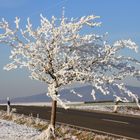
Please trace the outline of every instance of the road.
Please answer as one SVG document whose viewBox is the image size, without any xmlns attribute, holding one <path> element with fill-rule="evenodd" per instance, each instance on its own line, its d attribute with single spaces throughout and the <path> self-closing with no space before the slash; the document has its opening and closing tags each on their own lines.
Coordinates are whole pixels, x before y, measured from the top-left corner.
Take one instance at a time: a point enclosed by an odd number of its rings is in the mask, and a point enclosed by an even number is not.
<svg viewBox="0 0 140 140">
<path fill-rule="evenodd" d="M 136 117 L 120 115 L 112 113 L 100 112 L 96 111 L 91 112 L 75 110 L 71 109 L 69 110 L 65 110 L 61 108 L 58 108 L 57 111 L 57 121 L 78 126 L 84 127 L 97 130 L 115 134 L 124 136 L 137 139 L 140 140 L 140 117 Z M 50 115 L 51 109 L 50 107 L 29 106 L 13 106 L 17 109 L 17 113 L 28 115 L 32 113 L 35 118 L 39 113 L 40 118 L 49 120 L 50 119 Z M 0 106 L 0 109 L 2 109 L 6 110 L 6 107 Z"/>
</svg>

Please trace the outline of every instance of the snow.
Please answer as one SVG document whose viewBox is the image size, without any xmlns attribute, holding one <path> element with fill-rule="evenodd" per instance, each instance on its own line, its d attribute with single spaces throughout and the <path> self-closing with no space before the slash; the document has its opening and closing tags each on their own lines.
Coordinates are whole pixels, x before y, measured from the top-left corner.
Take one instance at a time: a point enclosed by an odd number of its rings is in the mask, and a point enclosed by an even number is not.
<svg viewBox="0 0 140 140">
<path fill-rule="evenodd" d="M 20 103 L 12 103 L 12 105 L 17 105 L 30 106 L 51 106 L 52 104 L 52 102 L 24 102 Z M 73 104 L 78 105 L 76 104 L 80 105 L 78 104 L 84 104 L 84 102 L 69 102 L 65 104 L 68 105 L 75 105 Z M 4 104 L 0 103 L 0 105 L 8 105 L 6 104 L 2 103 Z M 62 106 L 57 105 L 60 107 Z"/>
<path fill-rule="evenodd" d="M 110 104 L 106 105 L 108 104 L 96 105 L 87 105 L 83 104 L 85 105 L 71 106 L 71 108 L 89 111 L 95 111 L 93 110 L 97 111 L 112 112 L 113 112 L 114 105 Z M 138 109 L 136 105 L 128 104 L 124 105 L 118 105 L 118 113 L 120 114 L 135 115 L 140 116 L 140 109 Z"/>
<path fill-rule="evenodd" d="M 11 121 L 8 121 L 0 119 L 0 140 L 35 140 L 35 137 L 40 134 L 40 132 L 33 128 L 30 128 L 24 125 L 20 125 L 15 123 Z"/>
</svg>

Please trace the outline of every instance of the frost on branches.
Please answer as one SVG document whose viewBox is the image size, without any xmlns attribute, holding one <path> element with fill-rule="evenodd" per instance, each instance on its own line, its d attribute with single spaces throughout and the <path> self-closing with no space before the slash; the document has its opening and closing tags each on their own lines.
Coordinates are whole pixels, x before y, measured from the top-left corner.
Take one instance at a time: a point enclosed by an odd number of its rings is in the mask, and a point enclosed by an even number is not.
<svg viewBox="0 0 140 140">
<path fill-rule="evenodd" d="M 73 18 L 69 20 L 63 16 L 59 19 L 53 17 L 49 20 L 41 15 L 40 16 L 40 26 L 34 28 L 28 17 L 27 22 L 26 29 L 21 29 L 19 23 L 20 23 L 20 19 L 16 17 L 15 22 L 15 28 L 11 27 L 9 23 L 4 19 L 0 22 L 0 43 L 5 44 L 11 47 L 11 54 L 10 59 L 12 60 L 11 63 L 5 66 L 4 69 L 7 70 L 26 67 L 31 73 L 30 77 L 33 79 L 38 80 L 45 82 L 48 86 L 48 95 L 54 100 L 55 100 L 65 108 L 68 108 L 63 101 L 59 97 L 59 89 L 75 82 L 84 83 L 89 83 L 94 87 L 91 94 L 95 100 L 96 98 L 95 88 L 99 90 L 105 95 L 110 94 L 114 94 L 115 98 L 115 92 L 109 92 L 112 86 L 116 87 L 120 90 L 122 95 L 125 94 L 134 99 L 139 107 L 138 101 L 138 97 L 126 88 L 124 83 L 121 81 L 128 76 L 139 78 L 140 72 L 138 66 L 140 62 L 134 58 L 129 57 L 120 54 L 121 50 L 127 48 L 133 51 L 137 52 L 138 48 L 136 44 L 130 40 L 121 40 L 117 41 L 112 45 L 108 44 L 105 39 L 105 35 L 101 36 L 93 33 L 89 34 L 82 34 L 83 30 L 87 28 L 86 26 L 92 27 L 100 26 L 100 23 L 94 21 L 99 17 L 94 15 L 86 16 L 82 17 L 78 19 L 73 19 Z"/>
</svg>

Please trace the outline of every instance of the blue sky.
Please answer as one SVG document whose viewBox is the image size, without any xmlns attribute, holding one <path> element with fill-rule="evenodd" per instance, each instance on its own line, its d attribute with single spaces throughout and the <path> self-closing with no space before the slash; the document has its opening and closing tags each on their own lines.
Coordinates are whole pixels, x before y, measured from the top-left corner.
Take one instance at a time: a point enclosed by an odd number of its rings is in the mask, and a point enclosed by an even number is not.
<svg viewBox="0 0 140 140">
<path fill-rule="evenodd" d="M 40 13 L 49 18 L 53 15 L 61 18 L 62 7 L 65 7 L 65 15 L 68 17 L 80 17 L 86 15 L 93 14 L 98 15 L 101 17 L 99 21 L 103 22 L 100 28 L 95 29 L 95 32 L 98 32 L 100 34 L 107 32 L 109 33 L 109 41 L 112 42 L 119 39 L 126 39 L 130 38 L 136 42 L 140 47 L 140 0 L 40 0 L 42 1 L 36 0 L 0 0 L 0 21 L 3 17 L 7 20 L 12 24 L 16 15 L 21 18 L 22 27 L 24 26 L 29 16 L 36 27 L 39 23 L 39 17 Z M 3 71 L 3 66 L 9 62 L 9 54 L 10 50 L 8 47 L 0 45 L 0 99 L 8 96 L 12 97 L 29 95 L 41 93 L 45 92 L 47 89 L 47 85 L 44 84 L 37 81 L 33 81 L 28 78 L 28 72 L 25 70 L 16 70 L 8 72 Z M 139 86 L 139 83 L 137 83 L 132 80 L 127 83 L 131 85 Z M 135 57 L 139 58 L 139 54 Z"/>
</svg>

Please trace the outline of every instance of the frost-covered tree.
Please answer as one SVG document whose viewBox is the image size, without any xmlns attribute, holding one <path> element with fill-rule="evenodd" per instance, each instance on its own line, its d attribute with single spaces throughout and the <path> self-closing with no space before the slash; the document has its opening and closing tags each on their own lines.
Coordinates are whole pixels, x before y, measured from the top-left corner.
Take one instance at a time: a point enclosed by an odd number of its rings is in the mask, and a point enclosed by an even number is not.
<svg viewBox="0 0 140 140">
<path fill-rule="evenodd" d="M 68 108 L 64 102 L 59 98 L 59 90 L 67 85 L 69 85 L 75 82 L 84 83 L 90 83 L 93 87 L 91 94 L 95 100 L 96 98 L 95 88 L 96 89 L 100 90 L 103 95 L 113 94 L 116 95 L 116 92 L 109 92 L 111 88 L 113 90 L 112 86 L 119 89 L 122 95 L 127 95 L 135 100 L 139 107 L 138 97 L 126 88 L 125 83 L 121 82 L 128 76 L 139 78 L 140 71 L 138 66 L 140 62 L 134 58 L 129 57 L 127 56 L 121 55 L 121 50 L 127 48 L 133 51 L 137 52 L 138 48 L 136 44 L 130 40 L 121 40 L 117 41 L 112 45 L 108 44 L 105 39 L 105 35 L 101 36 L 93 33 L 87 35 L 86 32 L 87 27 L 92 27 L 100 26 L 100 23 L 95 21 L 95 20 L 100 17 L 92 15 L 74 19 L 73 18 L 69 19 L 65 18 L 63 14 L 62 19 L 57 19 L 53 16 L 50 21 L 45 17 L 41 15 L 40 25 L 36 28 L 33 27 L 28 17 L 27 22 L 26 29 L 21 29 L 19 23 L 20 23 L 20 19 L 16 17 L 15 22 L 15 28 L 10 26 L 10 25 L 4 18 L 0 23 L 0 43 L 5 44 L 11 47 L 11 54 L 10 58 L 12 62 L 4 67 L 5 70 L 9 70 L 24 67 L 28 69 L 31 74 L 30 76 L 32 79 L 39 80 L 45 82 L 48 86 L 48 95 L 53 99 L 52 105 L 51 122 L 48 130 L 54 130 L 55 124 L 56 114 L 56 110 L 57 102 L 61 105 L 66 109 Z"/>
</svg>

